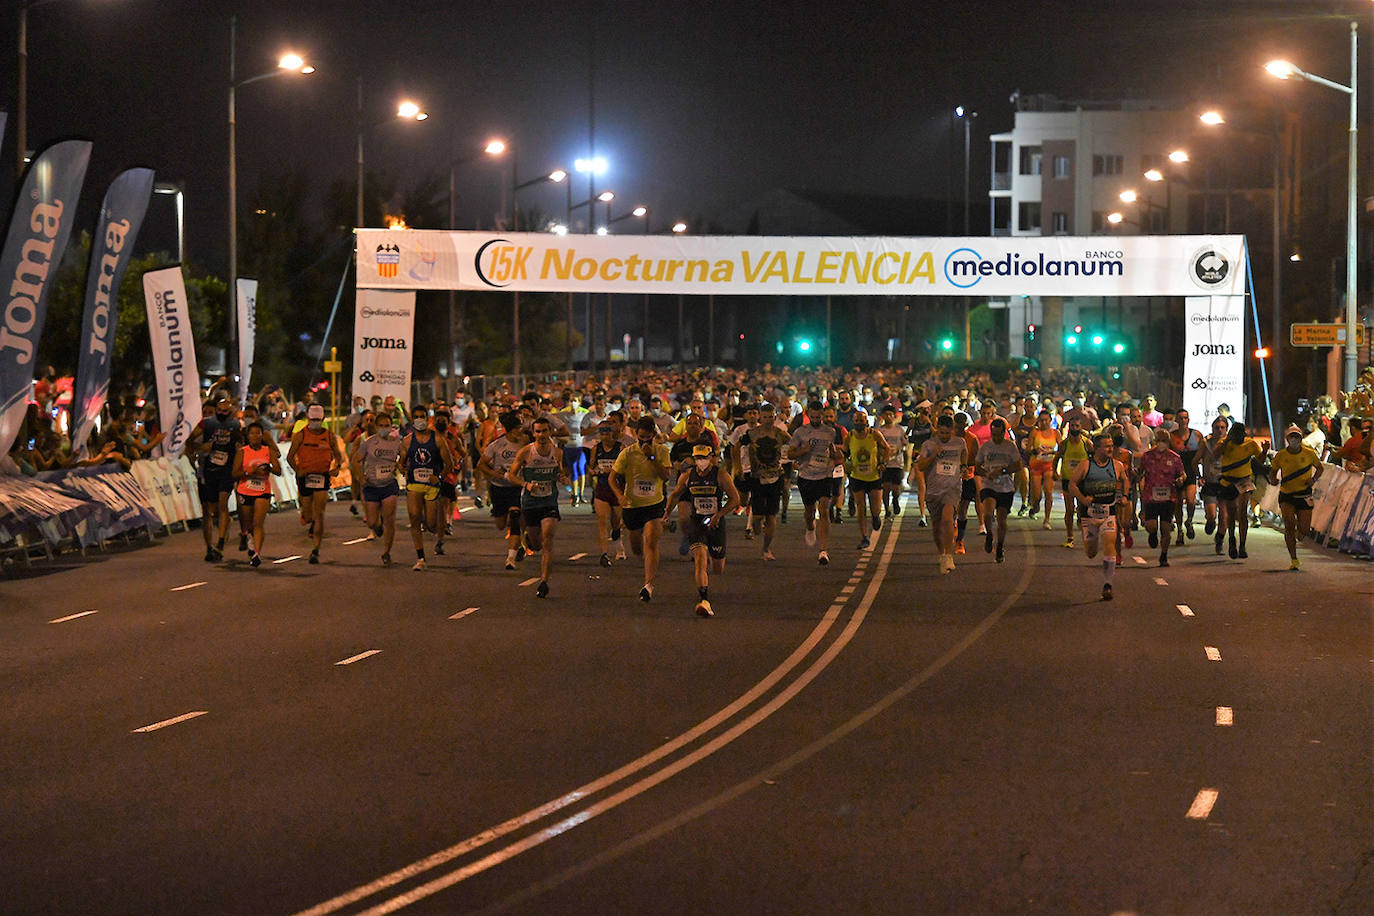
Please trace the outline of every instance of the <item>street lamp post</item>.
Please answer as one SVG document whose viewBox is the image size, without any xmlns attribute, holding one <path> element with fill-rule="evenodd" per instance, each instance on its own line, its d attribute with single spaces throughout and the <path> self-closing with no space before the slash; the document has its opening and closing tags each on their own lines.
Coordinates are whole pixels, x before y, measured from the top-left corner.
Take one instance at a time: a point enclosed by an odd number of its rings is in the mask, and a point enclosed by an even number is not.
<svg viewBox="0 0 1374 916">
<path fill-rule="evenodd" d="M 185 264 L 184 202 L 184 185 L 180 183 L 160 182 L 154 185 L 154 193 L 175 196 L 174 204 L 176 212 L 178 263 Z"/>
<path fill-rule="evenodd" d="M 568 192 L 567 217 L 570 229 L 572 211 L 584 207 L 588 207 L 588 230 L 595 230 L 595 203 L 599 201 L 609 204 L 615 195 L 611 190 L 605 190 L 597 195 L 576 203 L 571 203 L 571 184 L 569 184 Z M 588 370 L 595 373 L 595 341 L 596 317 L 592 294 L 589 291 L 586 295 L 587 333 L 586 337 Z M 577 168 L 581 171 L 596 171 L 587 167 L 585 160 L 577 160 Z M 610 360 L 609 332 L 608 330 L 606 351 L 608 365 Z M 571 299 L 568 312 L 571 316 Z"/>
<path fill-rule="evenodd" d="M 225 353 L 225 375 L 233 375 L 229 370 L 230 358 L 237 342 L 237 185 L 236 162 L 236 88 L 263 80 L 291 73 L 310 74 L 316 70 L 297 54 L 289 53 L 281 56 L 277 69 L 239 81 L 236 76 L 236 16 L 230 16 L 230 23 L 228 101 L 228 172 L 229 224 L 227 304 L 226 314 L 227 334 Z"/>
<path fill-rule="evenodd" d="M 1357 351 L 1356 344 L 1357 322 L 1356 306 L 1357 288 L 1357 222 L 1356 213 L 1358 186 L 1357 181 L 1357 40 L 1358 24 L 1352 20 L 1350 24 L 1350 85 L 1346 86 L 1307 72 L 1286 61 L 1278 60 L 1269 62 L 1265 68 L 1272 76 L 1281 79 L 1297 77 L 1349 94 L 1347 200 L 1346 291 L 1345 315 L 1346 333 L 1343 386 L 1348 393 L 1355 389 L 1357 377 Z"/>
<path fill-rule="evenodd" d="M 523 183 L 519 182 L 517 152 L 514 142 L 506 142 L 504 149 L 510 153 L 512 189 L 511 201 L 512 205 L 512 232 L 519 232 L 518 192 L 530 187 L 549 182 L 558 183 L 568 179 L 568 173 L 562 169 L 556 169 Z M 520 345 L 520 295 L 517 289 L 513 293 L 512 316 L 513 336 L 512 373 L 515 386 L 520 387 L 521 366 Z"/>
<path fill-rule="evenodd" d="M 361 228 L 364 224 L 364 135 L 363 80 L 361 74 L 357 79 L 356 155 L 357 175 L 357 184 L 355 226 Z M 395 118 L 403 120 L 422 121 L 428 119 L 428 113 L 413 101 L 404 100 L 398 103 Z M 382 121 L 373 126 L 380 126 L 388 121 Z"/>
<path fill-rule="evenodd" d="M 968 110 L 959 105 L 955 110 L 956 116 L 963 120 L 964 132 L 964 158 L 963 163 L 964 195 L 963 234 L 968 238 L 970 231 L 970 143 L 971 121 L 978 116 L 976 112 Z M 962 297 L 964 316 L 964 360 L 971 359 L 970 322 L 970 302 L 968 297 Z"/>
</svg>

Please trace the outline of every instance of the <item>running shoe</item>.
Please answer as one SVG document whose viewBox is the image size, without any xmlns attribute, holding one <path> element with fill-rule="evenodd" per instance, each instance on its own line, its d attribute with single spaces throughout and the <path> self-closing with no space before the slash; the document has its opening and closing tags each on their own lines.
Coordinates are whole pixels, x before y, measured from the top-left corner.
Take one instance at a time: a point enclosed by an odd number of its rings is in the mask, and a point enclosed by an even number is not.
<svg viewBox="0 0 1374 916">
<path fill-rule="evenodd" d="M 204 558 L 205 562 L 215 562 L 215 557 L 213 548 L 207 548 L 207 550 Z"/>
<path fill-rule="evenodd" d="M 444 555 L 444 546 L 441 541 L 436 543 L 434 548 L 434 552 L 436 556 L 440 556 Z"/>
<path fill-rule="evenodd" d="M 775 555 L 769 550 L 763 553 L 762 557 L 764 561 L 775 561 L 776 559 Z"/>
<path fill-rule="evenodd" d="M 1027 513 L 1027 508 L 1024 503 L 1018 508 L 1017 515 L 1019 517 L 1025 517 Z"/>
<path fill-rule="evenodd" d="M 453 536 L 453 527 L 451 521 L 445 523 L 444 532 L 445 536 Z"/>
<path fill-rule="evenodd" d="M 984 547 L 985 553 L 993 553 L 993 535 L 991 531 L 985 531 L 985 542 Z"/>
<path fill-rule="evenodd" d="M 966 555 L 966 549 L 963 540 L 960 539 L 955 541 L 954 550 L 954 555 Z"/>
<path fill-rule="evenodd" d="M 622 530 L 618 527 L 614 527 L 611 531 L 611 540 L 618 542 L 621 540 Z"/>
<path fill-rule="evenodd" d="M 1150 548 L 1157 548 L 1159 545 L 1159 539 L 1157 531 L 1149 531 L 1148 541 Z"/>
<path fill-rule="evenodd" d="M 384 527 L 380 524 L 371 529 L 373 533 L 376 537 L 381 537 L 384 533 Z"/>
<path fill-rule="evenodd" d="M 1228 556 L 1232 559 L 1238 559 L 1238 552 L 1236 543 L 1234 538 L 1229 538 L 1228 541 L 1228 551 L 1227 549 Z"/>
<path fill-rule="evenodd" d="M 474 496 L 473 500 L 475 508 L 479 509 L 483 508 L 484 504 L 482 496 Z"/>
<path fill-rule="evenodd" d="M 1195 539 L 1195 528 L 1192 520 L 1191 519 L 1186 522 L 1186 533 L 1189 540 Z"/>
<path fill-rule="evenodd" d="M 1248 559 L 1248 554 L 1243 546 L 1238 549 L 1238 559 Z"/>
<path fill-rule="evenodd" d="M 999 564 L 1004 563 L 1004 551 L 1003 546 L 999 544 L 996 548 L 995 557 L 995 562 Z"/>
<path fill-rule="evenodd" d="M 627 558 L 624 546 L 618 543 L 616 553 L 615 560 L 624 560 Z"/>
<path fill-rule="evenodd" d="M 1296 571 L 1301 569 L 1301 565 L 1300 560 L 1296 557 L 1292 557 L 1290 563 L 1290 570 Z"/>
<path fill-rule="evenodd" d="M 874 518 L 872 524 L 872 528 L 875 533 L 881 530 L 883 522 L 876 518 Z"/>
<path fill-rule="evenodd" d="M 311 551 L 308 562 L 312 565 L 318 565 L 320 561 L 319 558 L 319 551 L 317 549 Z"/>
<path fill-rule="evenodd" d="M 1075 545 L 1073 537 L 1068 537 L 1065 541 L 1062 546 L 1065 548 L 1073 549 Z"/>
<path fill-rule="evenodd" d="M 1219 531 L 1214 538 L 1215 554 L 1219 556 L 1223 555 L 1224 535 Z"/>
<path fill-rule="evenodd" d="M 705 599 L 701 599 L 697 604 L 695 608 L 695 613 L 699 616 L 705 618 L 710 618 L 715 616 L 709 601 Z"/>
<path fill-rule="evenodd" d="M 857 549 L 861 550 L 865 550 L 870 548 L 870 538 L 865 536 L 859 540 Z"/>
<path fill-rule="evenodd" d="M 685 538 L 680 542 L 678 551 L 679 555 L 683 557 L 687 556 L 689 552 L 689 543 Z"/>
<path fill-rule="evenodd" d="M 356 517 L 360 515 L 356 505 L 350 505 L 349 509 L 351 514 Z"/>
<path fill-rule="evenodd" d="M 252 567 L 256 568 L 261 566 L 261 558 L 259 554 L 251 550 L 249 552 L 249 562 Z"/>
<path fill-rule="evenodd" d="M 1038 516 L 1038 506 L 1034 506 L 1029 509 L 1028 516 L 1029 518 L 1034 519 Z"/>
<path fill-rule="evenodd" d="M 808 546 L 815 546 L 817 542 L 817 537 L 814 529 L 807 529 L 804 535 L 804 543 Z"/>
<path fill-rule="evenodd" d="M 392 560 L 391 556 L 389 552 L 388 552 L 381 555 L 381 562 L 384 567 L 388 567 L 392 564 Z"/>
<path fill-rule="evenodd" d="M 918 527 L 924 528 L 928 527 L 928 522 L 926 516 L 921 516 L 918 521 Z"/>
<path fill-rule="evenodd" d="M 746 540 L 752 540 L 756 537 L 752 528 L 746 527 L 744 532 L 744 536 Z"/>
<path fill-rule="evenodd" d="M 987 533 L 985 524 L 980 520 L 978 528 L 978 532 L 981 536 Z"/>
<path fill-rule="evenodd" d="M 508 558 L 504 564 L 504 568 L 509 571 L 512 571 L 516 569 L 516 565 L 513 559 Z"/>
<path fill-rule="evenodd" d="M 1175 546 L 1184 546 L 1185 542 L 1184 533 L 1180 530 L 1177 534 L 1175 542 Z"/>
<path fill-rule="evenodd" d="M 549 588 L 546 580 L 541 580 L 536 588 L 535 593 L 536 597 L 543 599 L 547 597 L 549 593 Z"/>
<path fill-rule="evenodd" d="M 516 548 L 515 558 L 516 562 L 522 562 L 525 558 L 526 554 L 526 550 L 522 542 L 521 545 Z"/>
<path fill-rule="evenodd" d="M 1166 554 L 1161 554 L 1159 560 L 1159 567 L 1168 567 L 1169 563 L 1168 558 Z"/>
<path fill-rule="evenodd" d="M 422 571 L 426 568 L 426 564 L 424 558 L 419 558 L 412 567 L 412 571 Z"/>
<path fill-rule="evenodd" d="M 1108 601 L 1113 600 L 1113 591 L 1111 583 L 1108 583 L 1103 585 L 1101 597 L 1103 601 Z"/>
<path fill-rule="evenodd" d="M 823 566 L 827 566 L 829 562 L 828 552 L 824 551 L 820 551 L 818 558 L 819 565 Z"/>
<path fill-rule="evenodd" d="M 1208 518 L 1205 523 L 1204 529 L 1206 535 L 1212 535 L 1216 527 L 1216 520 L 1213 518 Z M 1191 528 L 1191 522 L 1189 527 Z"/>
<path fill-rule="evenodd" d="M 604 552 L 600 556 L 599 562 L 602 567 L 611 567 L 611 561 L 608 553 Z"/>
<path fill-rule="evenodd" d="M 239 552 L 249 551 L 248 538 L 246 534 L 241 534 L 239 540 Z"/>
<path fill-rule="evenodd" d="M 842 515 L 837 512 L 832 515 L 832 522 L 837 525 L 843 524 L 844 522 Z"/>
<path fill-rule="evenodd" d="M 641 589 L 639 593 L 639 599 L 643 602 L 647 603 L 651 601 L 653 594 L 653 587 L 646 583 Z"/>
<path fill-rule="evenodd" d="M 222 550 L 218 548 L 213 548 L 213 560 L 217 562 L 223 559 L 223 554 Z"/>
<path fill-rule="evenodd" d="M 896 516 L 901 516 L 901 506 L 900 502 L 894 501 L 892 510 L 892 514 Z"/>
<path fill-rule="evenodd" d="M 1052 526 L 1048 517 L 1046 517 L 1042 523 L 1042 530 L 1051 530 Z"/>
</svg>

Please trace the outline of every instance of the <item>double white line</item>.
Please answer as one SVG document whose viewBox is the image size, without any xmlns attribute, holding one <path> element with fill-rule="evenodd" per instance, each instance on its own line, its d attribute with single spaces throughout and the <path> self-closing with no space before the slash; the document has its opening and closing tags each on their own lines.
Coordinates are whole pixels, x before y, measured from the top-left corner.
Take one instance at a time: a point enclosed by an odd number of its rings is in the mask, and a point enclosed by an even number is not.
<svg viewBox="0 0 1374 916">
<path fill-rule="evenodd" d="M 673 761 L 655 766 L 737 716 L 775 687 L 807 659 L 835 625 L 847 602 L 841 598 L 834 601 L 816 627 L 785 661 L 735 701 L 686 732 L 620 768 L 552 800 L 384 876 L 302 912 L 297 916 L 324 916 L 374 896 L 427 873 L 564 810 L 575 809 L 557 821 L 513 841 L 480 858 L 362 911 L 369 914 L 389 913 L 428 897 L 538 846 L 638 796 L 720 750 L 781 709 L 828 666 L 855 635 L 876 598 L 889 567 L 901 524 L 900 516 L 892 520 L 884 551 L 864 595 L 842 630 L 818 657 L 770 700 L 709 741 Z M 599 801 L 588 803 L 590 798 L 641 772 L 641 778 Z"/>
</svg>

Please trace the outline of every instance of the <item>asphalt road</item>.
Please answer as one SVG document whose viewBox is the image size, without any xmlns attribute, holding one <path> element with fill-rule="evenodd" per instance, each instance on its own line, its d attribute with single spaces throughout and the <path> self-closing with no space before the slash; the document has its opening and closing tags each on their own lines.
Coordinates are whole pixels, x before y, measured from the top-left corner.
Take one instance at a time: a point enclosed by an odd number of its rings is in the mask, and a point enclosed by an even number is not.
<svg viewBox="0 0 1374 916">
<path fill-rule="evenodd" d="M 534 597 L 535 559 L 503 572 L 504 549 L 486 515 L 468 510 L 447 553 L 422 574 L 409 571 L 404 530 L 385 570 L 362 525 L 335 504 L 321 566 L 298 559 L 250 570 L 241 553 L 207 565 L 198 531 L 85 559 L 67 558 L 0 585 L 0 905 L 3 913 L 591 912 L 1374 913 L 1374 576 L 1366 563 L 1305 547 L 1303 572 L 1290 573 L 1279 534 L 1254 530 L 1248 562 L 1216 558 L 1202 535 L 1159 570 L 1142 533 L 1116 576 L 1116 601 L 1099 602 L 1100 568 L 1031 522 L 1013 519 L 1006 564 L 995 565 L 972 534 L 956 573 L 940 576 L 929 534 L 908 511 L 861 553 L 852 521 L 833 530 L 830 567 L 818 567 L 795 510 L 766 565 L 732 520 L 729 568 L 711 587 L 716 619 L 695 618 L 690 566 L 669 546 L 653 603 L 635 599 L 641 576 L 633 560 L 602 570 L 587 509 L 566 510 L 549 600 Z M 267 557 L 309 553 L 290 511 L 271 516 Z"/>
</svg>

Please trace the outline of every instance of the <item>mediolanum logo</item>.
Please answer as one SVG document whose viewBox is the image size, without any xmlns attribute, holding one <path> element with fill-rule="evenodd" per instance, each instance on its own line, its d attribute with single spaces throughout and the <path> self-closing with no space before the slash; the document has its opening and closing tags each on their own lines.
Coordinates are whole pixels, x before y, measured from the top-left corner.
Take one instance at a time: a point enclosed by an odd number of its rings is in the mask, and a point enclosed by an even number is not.
<svg viewBox="0 0 1374 916">
<path fill-rule="evenodd" d="M 1215 323 L 1232 323 L 1241 321 L 1241 316 L 1237 315 L 1229 315 L 1193 314 L 1190 319 L 1191 323 L 1195 325 Z"/>
</svg>

